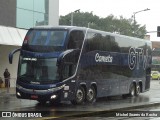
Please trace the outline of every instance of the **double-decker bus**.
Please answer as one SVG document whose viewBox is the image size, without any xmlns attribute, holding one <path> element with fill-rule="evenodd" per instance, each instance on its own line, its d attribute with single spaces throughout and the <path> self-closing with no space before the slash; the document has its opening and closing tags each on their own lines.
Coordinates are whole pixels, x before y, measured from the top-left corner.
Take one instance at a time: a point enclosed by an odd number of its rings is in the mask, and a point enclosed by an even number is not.
<svg viewBox="0 0 160 120">
<path fill-rule="evenodd" d="M 70 101 L 74 104 L 81 104 L 85 102 L 91 102 L 95 101 L 97 97 L 113 96 L 117 95 L 130 96 L 137 96 L 141 93 L 149 90 L 150 86 L 150 78 L 152 57 L 151 54 L 152 49 L 151 42 L 146 40 L 111 33 L 87 28 L 83 27 L 67 26 L 61 26 L 55 27 L 43 26 L 29 29 L 28 33 L 27 33 L 22 46 L 20 49 L 15 50 L 10 53 L 9 58 L 10 63 L 12 63 L 13 54 L 18 51 L 20 51 L 18 70 L 16 85 L 16 94 L 17 98 L 24 99 L 29 99 L 36 100 L 42 103 L 49 101 L 53 103 L 58 103 L 65 100 Z"/>
</svg>

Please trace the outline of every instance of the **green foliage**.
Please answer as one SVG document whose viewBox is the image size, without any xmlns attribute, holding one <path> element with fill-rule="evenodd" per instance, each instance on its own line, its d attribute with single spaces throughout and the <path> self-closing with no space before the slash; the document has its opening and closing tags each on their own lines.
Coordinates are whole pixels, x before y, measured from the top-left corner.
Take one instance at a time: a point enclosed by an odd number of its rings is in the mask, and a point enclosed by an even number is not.
<svg viewBox="0 0 160 120">
<path fill-rule="evenodd" d="M 76 26 L 87 27 L 91 28 L 105 31 L 119 34 L 124 35 L 131 36 L 135 37 L 144 38 L 144 36 L 146 32 L 146 26 L 144 25 L 142 26 L 135 21 L 135 25 L 133 19 L 134 18 L 126 19 L 122 17 L 124 16 L 121 16 L 118 18 L 111 14 L 105 18 L 101 18 L 98 16 L 92 14 L 94 13 L 90 12 L 76 12 L 78 13 L 73 13 L 73 25 Z M 71 13 L 68 14 L 64 16 L 60 16 L 59 24 L 62 25 L 71 25 Z"/>
</svg>

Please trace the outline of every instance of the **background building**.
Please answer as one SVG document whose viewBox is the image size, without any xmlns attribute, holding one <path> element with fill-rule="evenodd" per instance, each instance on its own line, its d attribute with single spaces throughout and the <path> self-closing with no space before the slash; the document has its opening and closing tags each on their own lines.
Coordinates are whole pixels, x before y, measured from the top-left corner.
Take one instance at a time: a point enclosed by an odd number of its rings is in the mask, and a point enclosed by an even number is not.
<svg viewBox="0 0 160 120">
<path fill-rule="evenodd" d="M 3 73 L 6 67 L 7 68 L 8 68 L 11 74 L 11 87 L 15 87 L 15 82 L 17 75 L 18 57 L 19 53 L 16 53 L 13 60 L 13 64 L 11 66 L 8 61 L 8 56 L 11 51 L 21 46 L 25 35 L 28 29 L 31 27 L 42 25 L 48 25 L 57 26 L 59 23 L 59 0 L 0 0 L 0 77 L 4 78 L 3 77 Z"/>
<path fill-rule="evenodd" d="M 155 71 L 160 71 L 160 41 L 152 41 L 152 49 L 153 47 L 152 56 L 152 70 Z"/>
</svg>

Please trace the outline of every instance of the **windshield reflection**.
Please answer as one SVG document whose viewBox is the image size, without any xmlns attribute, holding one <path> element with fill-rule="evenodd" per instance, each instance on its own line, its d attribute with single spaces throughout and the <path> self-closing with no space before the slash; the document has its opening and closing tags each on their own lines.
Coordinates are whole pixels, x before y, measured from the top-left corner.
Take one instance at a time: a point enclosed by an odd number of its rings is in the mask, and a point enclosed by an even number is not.
<svg viewBox="0 0 160 120">
<path fill-rule="evenodd" d="M 20 64 L 18 75 L 18 77 L 22 79 L 23 80 L 31 81 L 33 82 L 50 81 L 54 81 L 59 80 L 59 76 L 57 72 L 57 68 L 56 64 L 57 62 L 57 58 L 43 59 L 31 58 L 21 57 L 20 60 L 19 64 Z"/>
</svg>

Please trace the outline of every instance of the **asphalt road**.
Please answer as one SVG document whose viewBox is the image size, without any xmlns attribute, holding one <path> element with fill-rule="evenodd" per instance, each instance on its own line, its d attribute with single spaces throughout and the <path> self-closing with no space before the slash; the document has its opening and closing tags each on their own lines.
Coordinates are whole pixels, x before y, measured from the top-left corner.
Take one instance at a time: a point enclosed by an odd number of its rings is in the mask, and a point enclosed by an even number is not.
<svg viewBox="0 0 160 120">
<path fill-rule="evenodd" d="M 152 107 L 142 108 L 136 109 L 132 109 L 125 111 L 123 111 L 119 112 L 121 111 L 114 112 L 108 116 L 110 114 L 106 113 L 105 115 L 105 113 L 97 115 L 95 115 L 91 117 L 78 117 L 70 118 L 66 118 L 66 120 L 160 120 L 160 106 L 154 106 Z"/>
<path fill-rule="evenodd" d="M 113 111 L 121 111 L 131 109 L 136 109 L 140 107 L 145 108 L 156 106 L 159 106 L 160 104 L 160 86 L 159 81 L 155 80 L 152 80 L 151 83 L 151 87 L 150 91 L 143 93 L 142 93 L 137 97 L 124 99 L 120 96 L 109 97 L 97 99 L 97 101 L 96 102 L 92 104 L 88 104 L 78 105 L 77 106 L 73 105 L 69 102 L 64 102 L 58 106 L 55 106 L 51 105 L 48 103 L 44 105 L 40 105 L 37 101 L 27 100 L 21 100 L 16 98 L 15 95 L 16 94 L 5 94 L 5 95 L 0 93 L 0 110 L 1 112 L 5 111 L 18 112 L 42 112 L 42 116 L 46 118 L 44 119 L 52 119 L 56 117 L 68 116 L 77 114 L 90 115 L 94 115 L 92 114 L 94 111 L 94 114 L 101 114 L 101 113 L 106 111 L 107 112 L 112 110 Z M 12 118 L 12 120 L 15 119 L 22 119 L 20 118 L 14 117 L 16 118 Z M 33 119 L 35 118 L 31 118 L 29 119 Z"/>
</svg>

